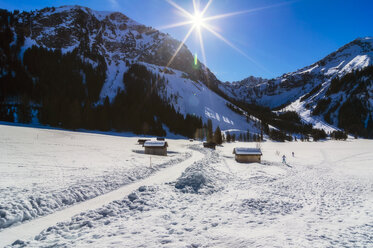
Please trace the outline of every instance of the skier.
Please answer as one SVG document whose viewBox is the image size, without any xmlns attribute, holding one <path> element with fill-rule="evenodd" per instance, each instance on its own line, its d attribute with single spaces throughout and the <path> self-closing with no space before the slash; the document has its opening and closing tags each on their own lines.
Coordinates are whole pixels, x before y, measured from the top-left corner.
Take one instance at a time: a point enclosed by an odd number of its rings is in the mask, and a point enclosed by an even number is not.
<svg viewBox="0 0 373 248">
<path fill-rule="evenodd" d="M 283 164 L 286 164 L 286 156 L 284 154 L 282 157 L 283 160 L 282 161 Z"/>
<path fill-rule="evenodd" d="M 292 157 L 294 157 L 294 152 L 292 152 Z"/>
</svg>

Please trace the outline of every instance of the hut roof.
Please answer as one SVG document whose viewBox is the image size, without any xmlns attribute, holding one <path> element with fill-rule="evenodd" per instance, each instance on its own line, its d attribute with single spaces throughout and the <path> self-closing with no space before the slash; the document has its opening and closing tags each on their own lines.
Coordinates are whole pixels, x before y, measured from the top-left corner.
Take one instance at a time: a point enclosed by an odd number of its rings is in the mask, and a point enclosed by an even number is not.
<svg viewBox="0 0 373 248">
<path fill-rule="evenodd" d="M 168 147 L 168 143 L 165 141 L 146 141 L 143 146 L 146 147 L 157 147 L 161 148 Z"/>
<path fill-rule="evenodd" d="M 262 155 L 262 153 L 260 149 L 258 148 L 252 148 L 236 147 L 238 148 L 234 148 L 233 153 L 233 154 L 242 155 Z"/>
</svg>

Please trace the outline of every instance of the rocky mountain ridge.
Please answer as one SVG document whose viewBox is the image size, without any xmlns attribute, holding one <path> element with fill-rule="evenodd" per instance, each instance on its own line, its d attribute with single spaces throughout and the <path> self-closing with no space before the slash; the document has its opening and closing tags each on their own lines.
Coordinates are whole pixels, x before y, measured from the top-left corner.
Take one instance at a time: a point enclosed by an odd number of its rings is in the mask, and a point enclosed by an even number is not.
<svg viewBox="0 0 373 248">
<path fill-rule="evenodd" d="M 282 109 L 282 111 L 295 111 L 301 116 L 303 120 L 317 128 L 322 128 L 328 131 L 332 130 L 336 127 L 346 129 L 351 132 L 363 135 L 369 132 L 370 121 L 373 115 L 373 93 L 372 89 L 373 85 L 373 76 L 370 68 L 373 64 L 373 37 L 357 38 L 321 60 L 311 65 L 291 73 L 287 73 L 277 78 L 268 80 L 255 80 L 251 77 L 231 84 L 225 84 L 220 86 L 223 92 L 232 98 L 241 101 L 269 107 L 273 109 Z M 354 124 L 344 124 L 349 115 L 354 118 Z M 355 113 L 359 113 L 357 117 Z"/>
<path fill-rule="evenodd" d="M 23 51 L 34 45 L 51 49 L 60 49 L 64 53 L 77 49 L 80 54 L 93 64 L 97 63 L 97 56 L 102 56 L 108 69 L 107 80 L 100 98 L 107 96 L 112 97 L 121 86 L 123 73 L 129 64 L 139 61 L 161 66 L 166 66 L 181 43 L 168 35 L 159 31 L 136 22 L 119 12 L 95 11 L 83 6 L 63 6 L 55 8 L 45 8 L 41 10 L 16 14 L 17 21 L 14 28 L 15 33 L 22 33 L 26 38 Z M 185 72 L 192 79 L 207 82 L 212 85 L 218 85 L 218 80 L 203 64 L 199 63 L 197 69 L 194 65 L 194 57 L 184 44 L 168 67 Z"/>
</svg>

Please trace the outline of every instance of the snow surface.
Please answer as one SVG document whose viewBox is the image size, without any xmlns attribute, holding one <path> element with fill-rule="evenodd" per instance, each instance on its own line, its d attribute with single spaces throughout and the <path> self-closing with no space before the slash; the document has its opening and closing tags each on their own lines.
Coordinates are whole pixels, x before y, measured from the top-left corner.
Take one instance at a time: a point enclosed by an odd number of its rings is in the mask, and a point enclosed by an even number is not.
<svg viewBox="0 0 373 248">
<path fill-rule="evenodd" d="M 335 126 L 331 125 L 325 121 L 320 117 L 312 115 L 311 110 L 306 108 L 305 106 L 308 102 L 302 102 L 298 99 L 280 111 L 293 111 L 297 112 L 302 120 L 307 123 L 312 124 L 313 128 L 319 129 L 323 129 L 326 132 L 331 132 L 335 130 L 341 130 Z"/>
<path fill-rule="evenodd" d="M 167 142 L 165 141 L 147 141 L 144 143 L 144 147 L 163 147 L 167 145 Z"/>
<path fill-rule="evenodd" d="M 165 77 L 168 82 L 163 92 L 160 92 L 161 96 L 166 99 L 181 113 L 185 115 L 188 114 L 200 116 L 205 124 L 211 118 L 214 130 L 218 125 L 221 130 L 236 129 L 243 131 L 249 130 L 254 133 L 260 130 L 256 127 L 255 127 L 253 122 L 247 122 L 246 117 L 238 114 L 231 110 L 226 104 L 229 102 L 208 88 L 201 82 L 196 82 L 188 78 L 183 77 L 184 72 L 172 69 L 167 69 L 173 73 L 159 73 L 164 71 L 164 67 L 144 63 L 140 63 L 144 65 L 151 71 Z"/>
<path fill-rule="evenodd" d="M 153 156 L 145 155 L 142 146 L 137 144 L 138 137 L 124 138 L 114 136 L 56 130 L 0 125 L 0 182 L 0 230 L 16 223 L 22 222 L 51 213 L 58 209 L 81 202 L 105 193 L 137 180 L 148 176 L 158 170 L 182 161 L 191 156 L 190 153 L 181 148 L 185 143 L 177 140 L 169 141 L 169 156 Z"/>
<path fill-rule="evenodd" d="M 106 97 L 107 95 L 111 103 L 115 98 L 118 92 L 119 91 L 124 90 L 123 76 L 124 74 L 128 69 L 124 61 L 120 61 L 117 63 L 107 63 L 108 65 L 105 82 L 101 90 L 100 96 L 102 103 Z"/>
<path fill-rule="evenodd" d="M 218 146 L 216 150 L 203 149 L 201 143 L 191 145 L 187 140 L 168 140 L 180 154 L 192 153 L 193 160 L 157 172 L 150 181 L 136 184 L 131 191 L 127 190 L 132 184 L 122 187 L 120 191 L 102 201 L 97 201 L 91 208 L 85 202 L 72 206 L 78 208 L 82 204 L 86 204 L 84 211 L 63 222 L 52 224 L 37 235 L 25 238 L 26 225 L 36 224 L 42 217 L 17 226 L 20 239 L 10 246 L 54 247 L 225 247 L 368 247 L 372 244 L 373 226 L 373 140 L 351 140 L 343 142 L 332 141 L 318 142 L 295 142 L 233 143 Z M 45 141 L 34 144 L 36 135 L 41 134 L 39 129 L 6 127 L 2 126 L 2 137 L 6 138 L 1 144 L 1 152 L 8 151 L 1 155 L 1 167 L 11 172 L 15 169 L 24 182 L 13 182 L 15 173 L 1 174 L 2 192 L 15 187 L 26 189 L 31 186 L 28 166 L 18 168 L 19 164 L 29 165 L 30 157 L 36 168 L 52 159 L 57 165 L 46 171 L 37 170 L 41 174 L 36 183 L 56 173 L 62 174 L 70 169 L 65 166 L 75 158 L 77 164 L 84 165 L 86 160 L 94 164 L 83 173 L 73 176 L 81 179 L 102 164 L 94 161 L 100 158 L 114 164 L 122 155 L 133 158 L 139 168 L 144 166 L 144 154 L 127 152 L 130 148 L 119 144 L 132 146 L 136 139 L 51 130 L 44 134 Z M 262 163 L 243 164 L 235 162 L 232 152 L 234 147 L 258 147 L 263 151 Z M 0 232 L 0 246 L 9 244 L 1 241 L 6 239 L 9 227 Z M 87 155 L 78 160 L 74 150 L 84 151 Z M 69 208 L 53 213 L 70 216 Z M 43 193 L 52 195 L 52 188 L 39 188 Z M 3 155 L 17 158 L 17 163 L 5 160 Z M 282 155 L 287 155 L 287 165 L 282 164 Z M 167 170 L 176 168 L 170 178 Z M 106 169 L 112 171 L 116 168 L 107 165 Z M 13 196 L 9 201 L 15 201 L 17 196 Z M 60 156 L 59 149 L 66 155 Z M 4 130 L 12 134 L 6 135 Z"/>
<path fill-rule="evenodd" d="M 261 155 L 262 153 L 260 149 L 258 148 L 239 147 L 235 147 L 234 149 L 234 153 L 240 155 Z"/>
</svg>

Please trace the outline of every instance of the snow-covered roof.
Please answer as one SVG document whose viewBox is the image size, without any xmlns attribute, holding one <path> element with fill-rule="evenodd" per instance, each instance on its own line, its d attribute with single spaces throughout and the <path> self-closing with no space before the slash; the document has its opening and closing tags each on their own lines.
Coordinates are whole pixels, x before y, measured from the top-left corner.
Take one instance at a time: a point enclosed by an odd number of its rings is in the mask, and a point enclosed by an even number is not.
<svg viewBox="0 0 373 248">
<path fill-rule="evenodd" d="M 262 153 L 260 149 L 258 148 L 252 148 L 236 147 L 238 148 L 234 148 L 233 153 L 239 155 L 262 155 Z"/>
<path fill-rule="evenodd" d="M 144 147 L 167 147 L 168 145 L 166 141 L 147 141 L 144 143 Z"/>
</svg>

